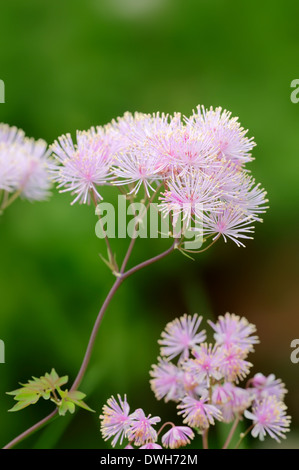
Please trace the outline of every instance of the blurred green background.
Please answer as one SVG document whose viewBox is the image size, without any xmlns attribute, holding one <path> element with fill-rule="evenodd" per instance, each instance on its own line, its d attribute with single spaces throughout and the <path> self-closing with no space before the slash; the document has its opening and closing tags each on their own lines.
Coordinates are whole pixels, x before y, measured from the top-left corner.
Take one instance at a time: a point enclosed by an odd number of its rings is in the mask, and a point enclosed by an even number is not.
<svg viewBox="0 0 299 470">
<path fill-rule="evenodd" d="M 153 112 L 157 111 L 190 113 L 197 104 L 221 106 L 232 111 L 256 139 L 255 161 L 249 165 L 255 177 L 268 191 L 271 208 L 257 227 L 255 239 L 244 249 L 222 241 L 193 262 L 176 253 L 126 281 L 111 304 L 104 319 L 86 376 L 80 388 L 88 394 L 88 404 L 98 412 L 93 415 L 81 410 L 72 418 L 59 419 L 23 443 L 21 447 L 101 448 L 108 446 L 101 440 L 98 418 L 102 405 L 111 394 L 126 393 L 132 408 L 143 407 L 146 412 L 159 415 L 166 419 L 175 415 L 174 406 L 157 403 L 149 386 L 149 370 L 158 353 L 157 339 L 166 323 L 180 314 L 197 312 L 210 319 L 228 311 L 245 316 L 257 326 L 261 342 L 251 360 L 255 365 L 253 372 L 274 373 L 285 382 L 289 391 L 286 401 L 293 419 L 292 430 L 283 446 L 299 448 L 299 366 L 290 362 L 291 340 L 299 337 L 298 292 L 298 190 L 299 106 L 290 102 L 291 80 L 299 78 L 298 49 L 299 44 L 298 27 L 299 3 L 289 0 L 276 2 L 252 0 L 248 2 L 216 0 L 74 0 L 57 1 L 11 0 L 1 4 L 0 55 L 0 78 L 6 83 L 6 103 L 0 105 L 0 121 L 23 128 L 27 135 L 45 139 L 50 143 L 61 134 L 105 123 L 127 111 Z M 53 408 L 44 402 L 15 414 L 6 413 L 13 399 L 4 394 L 32 375 L 38 376 L 54 367 L 59 374 L 69 374 L 72 381 L 79 367 L 95 317 L 113 281 L 113 277 L 98 256 L 105 251 L 104 244 L 95 237 L 94 228 L 97 220 L 92 207 L 70 206 L 71 196 L 55 193 L 49 202 L 32 204 L 20 201 L 10 207 L 0 221 L 0 337 L 6 345 L 6 364 L 0 364 L 0 441 L 2 446 Z M 130 263 L 138 262 L 168 247 L 168 240 L 138 241 Z M 120 260 L 128 241 L 116 240 L 113 244 Z M 263 446 L 276 447 L 269 438 Z M 260 446 L 259 442 L 247 441 L 249 446 Z"/>
</svg>

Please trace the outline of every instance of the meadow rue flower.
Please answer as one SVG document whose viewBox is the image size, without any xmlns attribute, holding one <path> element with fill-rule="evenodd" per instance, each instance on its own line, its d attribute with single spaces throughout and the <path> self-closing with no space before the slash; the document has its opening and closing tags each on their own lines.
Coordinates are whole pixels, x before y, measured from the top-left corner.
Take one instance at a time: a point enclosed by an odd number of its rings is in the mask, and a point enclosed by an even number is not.
<svg viewBox="0 0 299 470">
<path fill-rule="evenodd" d="M 189 127 L 198 129 L 201 132 L 211 132 L 213 135 L 213 140 L 218 148 L 218 157 L 230 160 L 241 165 L 252 160 L 251 151 L 256 144 L 252 138 L 248 138 L 246 135 L 248 131 L 242 128 L 236 117 L 232 117 L 230 112 L 219 107 L 214 110 L 211 106 L 210 109 L 206 109 L 202 106 L 198 106 L 193 114 L 187 122 Z"/>
<path fill-rule="evenodd" d="M 161 421 L 161 417 L 151 417 L 151 415 L 146 416 L 142 409 L 137 409 L 132 415 L 132 421 L 129 429 L 127 432 L 127 436 L 129 440 L 133 441 L 136 446 L 144 444 L 148 442 L 155 442 L 157 439 L 157 433 L 153 426 L 154 425 Z"/>
<path fill-rule="evenodd" d="M 281 438 L 286 438 L 285 433 L 289 431 L 289 427 L 291 418 L 285 414 L 287 408 L 285 404 L 277 399 L 274 395 L 266 397 L 261 401 L 254 404 L 251 413 L 247 409 L 244 413 L 244 416 L 248 419 L 253 421 L 253 427 L 251 433 L 253 437 L 259 437 L 260 440 L 264 440 L 266 434 L 268 434 L 279 443 Z"/>
<path fill-rule="evenodd" d="M 19 170 L 17 165 L 16 156 L 16 150 L 11 146 L 4 145 L 0 143 L 0 189 L 10 193 L 17 190 L 18 186 L 19 176 Z"/>
<path fill-rule="evenodd" d="M 204 448 L 207 444 L 207 429 L 221 421 L 228 423 L 234 422 L 232 430 L 236 429 L 236 425 L 243 415 L 254 422 L 244 435 L 252 429 L 252 436 L 263 439 L 266 433 L 278 441 L 289 429 L 290 417 L 286 415 L 286 407 L 282 400 L 287 391 L 284 384 L 272 374 L 265 376 L 260 373 L 254 375 L 244 387 L 238 385 L 247 375 L 252 364 L 246 360 L 248 355 L 259 341 L 256 335 L 256 327 L 245 318 L 233 314 L 227 313 L 215 322 L 207 321 L 214 333 L 215 344 L 202 342 L 206 335 L 205 331 L 198 332 L 203 317 L 185 315 L 167 324 L 159 343 L 161 347 L 157 365 L 152 365 L 150 385 L 158 400 L 177 402 L 177 414 L 183 420 L 182 426 L 166 421 L 157 432 L 154 428 L 155 424 L 160 421 L 159 417 L 146 416 L 143 410 L 139 409 L 129 415 L 129 423 L 124 433 L 130 445 L 140 446 L 145 449 L 154 448 L 164 427 L 170 424 L 172 428 L 161 437 L 162 447 L 175 449 L 190 443 L 195 434 L 203 434 Z M 228 448 L 232 436 L 229 434 L 223 448 Z"/>
<path fill-rule="evenodd" d="M 165 357 L 169 360 L 179 355 L 180 355 L 180 360 L 186 360 L 189 356 L 189 351 L 205 340 L 206 336 L 205 330 L 198 332 L 199 327 L 203 318 L 195 314 L 191 317 L 186 314 L 185 315 L 167 324 L 165 329 L 162 333 L 162 339 L 158 341 L 161 346 L 161 355 Z"/>
<path fill-rule="evenodd" d="M 33 201 L 38 201 L 46 199 L 50 194 L 51 184 L 48 171 L 49 153 L 46 142 L 42 140 L 35 140 L 31 138 L 27 138 L 22 130 L 4 124 L 0 124 L 0 188 L 7 193 L 15 193 L 14 199 L 18 196 Z M 9 199 L 8 196 L 2 203 L 2 210 L 8 205 Z"/>
<path fill-rule="evenodd" d="M 183 380 L 184 378 L 184 372 L 173 364 L 164 359 L 159 358 L 157 365 L 153 365 L 150 374 L 152 378 L 150 381 L 151 387 L 154 392 L 157 399 L 159 400 L 163 398 L 167 403 L 169 400 L 176 401 L 183 397 L 185 393 Z"/>
<path fill-rule="evenodd" d="M 100 416 L 101 422 L 101 430 L 104 440 L 107 440 L 114 436 L 114 438 L 112 441 L 113 448 L 119 440 L 121 445 L 122 444 L 124 437 L 129 429 L 132 422 L 132 417 L 129 413 L 131 408 L 127 402 L 126 394 L 123 400 L 119 394 L 118 396 L 118 401 L 112 396 L 103 407 L 103 412 Z"/>
<path fill-rule="evenodd" d="M 159 198 L 162 202 L 158 205 L 164 215 L 173 214 L 175 221 L 181 215 L 183 221 L 186 221 L 186 227 L 190 225 L 191 218 L 203 221 L 202 211 L 217 211 L 221 204 L 220 200 L 216 198 L 221 194 L 221 190 L 218 191 L 215 186 L 215 182 L 212 178 L 205 176 L 198 170 L 193 170 L 180 176 L 172 177 L 169 181 L 167 190 Z"/>
<path fill-rule="evenodd" d="M 223 360 L 223 351 L 216 347 L 211 344 L 204 343 L 197 347 L 196 347 L 191 351 L 195 359 L 191 359 L 187 361 L 183 364 L 183 369 L 187 371 L 193 378 L 197 383 L 205 382 L 209 387 L 210 379 L 220 380 L 223 376 L 220 370 L 220 366 Z"/>
<path fill-rule="evenodd" d="M 221 411 L 216 407 L 207 403 L 209 398 L 204 397 L 197 399 L 187 396 L 182 399 L 180 404 L 176 407 L 180 410 L 178 413 L 179 415 L 183 415 L 184 419 L 184 423 L 188 424 L 190 427 L 199 428 L 202 430 L 207 429 L 211 425 L 215 425 L 215 420 L 222 421 L 222 416 Z"/>
<path fill-rule="evenodd" d="M 150 196 L 150 190 L 154 193 L 153 182 L 161 182 L 161 175 L 164 165 L 162 161 L 157 156 L 155 157 L 138 148 L 130 148 L 125 153 L 117 154 L 116 161 L 117 166 L 112 166 L 112 171 L 119 179 L 114 181 L 114 185 L 133 185 L 133 187 L 128 194 L 136 193 L 137 194 L 141 186 L 143 186 L 148 196 Z"/>
<path fill-rule="evenodd" d="M 150 442 L 140 447 L 140 449 L 162 449 L 162 446 L 158 444 L 153 442 Z"/>
<path fill-rule="evenodd" d="M 180 115 L 176 115 L 172 120 L 168 130 L 157 134 L 150 139 L 151 149 L 158 154 L 161 160 L 165 162 L 165 166 L 171 173 L 182 174 L 190 170 L 198 170 L 218 167 L 219 163 L 216 159 L 217 149 L 214 148 L 212 137 L 209 133 L 201 133 L 194 129 L 188 129 L 182 124 Z"/>
<path fill-rule="evenodd" d="M 12 127 L 6 124 L 2 123 L 0 123 L 0 144 L 4 144 L 9 145 L 13 143 L 22 143 L 25 137 L 25 135 L 24 131 L 13 126 Z"/>
<path fill-rule="evenodd" d="M 252 239 L 254 238 L 250 235 L 254 233 L 254 228 L 252 218 L 244 213 L 244 211 L 229 203 L 225 208 L 215 213 L 210 213 L 205 217 L 204 224 L 204 235 L 212 235 L 214 240 L 221 235 L 226 243 L 229 238 L 239 247 L 241 246 L 245 247 L 244 243 L 239 239 Z"/>
<path fill-rule="evenodd" d="M 164 447 L 174 449 L 182 447 L 190 443 L 194 436 L 192 429 L 186 426 L 173 426 L 171 429 L 162 436 L 162 443 Z"/>
<path fill-rule="evenodd" d="M 268 396 L 275 396 L 279 400 L 283 400 L 287 391 L 284 384 L 280 379 L 276 379 L 275 375 L 273 374 L 266 376 L 260 373 L 256 373 L 253 378 L 248 381 L 248 385 L 251 387 L 248 390 L 255 401 L 259 401 Z"/>
<path fill-rule="evenodd" d="M 266 192 L 256 183 L 245 166 L 251 159 L 251 151 L 255 144 L 252 138 L 246 136 L 247 132 L 240 125 L 237 118 L 233 118 L 229 112 L 220 108 L 206 110 L 199 106 L 189 119 L 176 112 L 173 116 L 165 114 L 126 113 L 105 126 L 93 128 L 85 132 L 77 132 L 77 142 L 73 143 L 70 134 L 60 137 L 52 146 L 54 162 L 51 166 L 52 176 L 61 191 L 70 191 L 75 197 L 73 202 L 89 203 L 91 198 L 101 200 L 102 196 L 100 189 L 101 185 L 112 184 L 131 199 L 141 194 L 140 198 L 148 199 L 160 192 L 158 208 L 164 216 L 171 215 L 172 236 L 177 237 L 176 226 L 178 219 L 182 218 L 184 223 L 180 236 L 186 234 L 192 220 L 201 224 L 200 231 L 204 237 L 212 236 L 213 242 L 221 236 L 226 242 L 229 238 L 239 246 L 245 246 L 245 241 L 253 236 L 255 222 L 262 222 L 261 215 L 267 208 Z"/>
<path fill-rule="evenodd" d="M 247 355 L 247 351 L 242 350 L 242 349 L 235 345 L 228 346 L 223 346 L 222 348 L 223 358 L 219 367 L 221 373 L 226 381 L 235 382 L 237 383 L 248 375 L 250 368 L 254 365 L 246 360 Z"/>
<path fill-rule="evenodd" d="M 222 391 L 227 393 L 228 400 L 224 400 L 222 403 L 218 402 L 217 404 L 221 411 L 224 422 L 229 423 L 236 419 L 236 417 L 243 413 L 251 404 L 252 400 L 249 392 L 245 389 L 235 386 L 233 383 L 227 382 L 222 385 Z M 212 402 L 216 404 L 214 401 L 215 395 L 212 395 Z"/>
<path fill-rule="evenodd" d="M 254 349 L 253 345 L 259 343 L 258 335 L 253 335 L 256 331 L 255 325 L 251 324 L 243 317 L 233 314 L 227 313 L 223 316 L 219 316 L 217 322 L 213 323 L 212 321 L 208 320 L 209 325 L 215 330 L 214 337 L 218 345 L 224 345 L 227 347 L 234 346 L 234 345 L 239 347 L 245 351 L 253 351 Z"/>
<path fill-rule="evenodd" d="M 97 199 L 103 199 L 98 190 L 98 186 L 102 186 L 108 183 L 112 179 L 110 169 L 117 146 L 111 145 L 109 137 L 109 130 L 107 133 L 96 131 L 92 128 L 91 130 L 84 132 L 77 131 L 76 138 L 76 144 L 74 144 L 70 134 L 60 137 L 51 147 L 53 153 L 54 163 L 50 166 L 54 181 L 58 182 L 58 188 L 65 188 L 60 190 L 61 192 L 70 191 L 72 195 L 76 196 L 72 203 L 73 204 L 78 201 L 83 204 L 90 203 L 92 195 Z"/>
</svg>

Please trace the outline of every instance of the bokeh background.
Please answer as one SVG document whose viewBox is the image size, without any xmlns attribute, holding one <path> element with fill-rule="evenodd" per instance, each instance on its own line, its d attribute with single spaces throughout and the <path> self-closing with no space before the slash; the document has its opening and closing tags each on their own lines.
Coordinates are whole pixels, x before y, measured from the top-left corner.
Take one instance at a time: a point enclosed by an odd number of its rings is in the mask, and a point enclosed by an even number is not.
<svg viewBox="0 0 299 470">
<path fill-rule="evenodd" d="M 174 406 L 157 403 L 149 386 L 149 370 L 158 353 L 157 339 L 166 323 L 180 314 L 197 312 L 210 319 L 229 311 L 245 316 L 257 326 L 261 342 L 251 360 L 255 365 L 253 372 L 274 373 L 285 382 L 289 391 L 286 401 L 293 419 L 292 430 L 283 446 L 299 448 L 299 366 L 290 362 L 291 340 L 299 337 L 298 292 L 298 192 L 299 106 L 290 101 L 290 82 L 299 76 L 298 53 L 298 2 L 199 0 L 70 0 L 61 1 L 12 0 L 1 3 L 0 56 L 0 78 L 6 83 L 6 103 L 0 105 L 0 121 L 23 128 L 28 135 L 51 142 L 61 134 L 105 123 L 127 111 L 153 112 L 157 111 L 190 113 L 197 104 L 221 106 L 232 111 L 256 139 L 255 160 L 250 167 L 257 180 L 267 189 L 271 207 L 246 249 L 220 242 L 193 262 L 176 253 L 126 281 L 111 304 L 101 327 L 88 371 L 80 388 L 88 394 L 88 402 L 97 414 L 80 411 L 72 418 L 58 419 L 19 447 L 52 448 L 103 448 L 109 446 L 101 440 L 98 418 L 102 405 L 111 394 L 126 393 L 132 408 L 143 407 L 148 413 L 159 414 L 164 420 L 175 415 Z M 59 374 L 68 374 L 73 380 L 79 367 L 95 317 L 113 281 L 112 276 L 99 257 L 106 249 L 94 232 L 96 217 L 92 207 L 70 206 L 71 196 L 55 192 L 49 202 L 32 204 L 18 200 L 0 220 L 0 338 L 6 342 L 6 364 L 0 364 L 0 440 L 1 446 L 51 411 L 51 404 L 44 402 L 15 414 L 7 413 L 13 398 L 4 394 L 32 375 L 38 376 L 54 367 Z M 156 254 L 168 246 L 168 240 L 138 240 L 130 263 Z M 128 241 L 117 239 L 113 245 L 120 260 Z M 222 427 L 211 443 L 216 446 L 222 439 Z M 246 446 L 260 446 L 259 442 L 248 439 Z M 269 438 L 263 447 L 276 447 Z"/>
</svg>

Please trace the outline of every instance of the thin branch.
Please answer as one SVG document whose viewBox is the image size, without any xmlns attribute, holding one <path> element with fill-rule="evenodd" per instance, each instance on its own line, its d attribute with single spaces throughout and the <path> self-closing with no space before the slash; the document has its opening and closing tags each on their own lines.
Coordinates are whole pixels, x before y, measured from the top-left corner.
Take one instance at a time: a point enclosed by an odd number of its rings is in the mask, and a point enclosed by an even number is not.
<svg viewBox="0 0 299 470">
<path fill-rule="evenodd" d="M 238 415 L 233 424 L 228 435 L 223 447 L 223 449 L 227 449 L 235 432 L 238 425 L 240 421 L 240 415 Z"/>
<path fill-rule="evenodd" d="M 125 279 L 139 270 L 144 268 L 165 257 L 173 251 L 177 246 L 177 242 L 176 240 L 169 249 L 158 255 L 137 265 L 117 278 L 107 296 L 99 312 L 92 330 L 84 357 L 79 371 L 71 388 L 72 391 L 76 389 L 82 380 L 88 366 L 93 348 L 99 328 L 105 312 L 114 295 L 123 281 Z M 53 412 L 18 436 L 3 448 L 5 449 L 9 449 L 13 447 L 49 422 L 57 414 L 58 410 L 57 407 Z"/>
</svg>

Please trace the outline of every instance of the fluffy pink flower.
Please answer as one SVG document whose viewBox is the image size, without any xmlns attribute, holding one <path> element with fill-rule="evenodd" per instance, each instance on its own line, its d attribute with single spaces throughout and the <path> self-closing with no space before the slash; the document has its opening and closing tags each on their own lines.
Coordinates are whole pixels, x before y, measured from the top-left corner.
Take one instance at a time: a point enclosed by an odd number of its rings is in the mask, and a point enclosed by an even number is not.
<svg viewBox="0 0 299 470">
<path fill-rule="evenodd" d="M 214 337 L 218 345 L 224 345 L 228 347 L 235 345 L 239 347 L 245 351 L 253 351 L 254 349 L 253 345 L 259 343 L 258 337 L 254 334 L 256 331 L 256 326 L 248 322 L 247 319 L 234 314 L 227 313 L 223 316 L 219 316 L 217 323 L 213 323 L 212 321 L 208 320 L 209 325 L 215 330 Z"/>
<path fill-rule="evenodd" d="M 103 407 L 103 412 L 100 416 L 101 422 L 101 430 L 104 440 L 107 440 L 114 436 L 112 443 L 113 448 L 117 443 L 119 439 L 121 445 L 126 434 L 129 429 L 132 422 L 132 415 L 129 415 L 130 409 L 127 399 L 125 394 L 123 401 L 120 395 L 118 395 L 119 404 L 116 399 L 112 396 Z"/>
<path fill-rule="evenodd" d="M 241 413 L 251 405 L 252 400 L 249 391 L 245 389 L 238 387 L 231 383 L 227 382 L 222 385 L 217 386 L 213 392 L 212 398 L 212 402 L 218 406 L 222 413 L 223 421 L 227 423 L 231 422 Z"/>
<path fill-rule="evenodd" d="M 148 442 L 155 442 L 157 439 L 157 433 L 153 426 L 154 425 L 161 421 L 160 417 L 151 417 L 151 415 L 146 416 L 142 409 L 137 409 L 131 416 L 132 419 L 130 424 L 130 428 L 126 434 L 129 440 L 134 442 L 136 446 L 142 445 Z"/>
<path fill-rule="evenodd" d="M 15 127 L 10 127 L 9 125 L 2 123 L 0 123 L 0 146 L 2 143 L 8 146 L 14 143 L 22 143 L 25 137 L 25 135 L 24 131 L 19 129 Z"/>
<path fill-rule="evenodd" d="M 0 190 L 4 190 L 8 192 L 12 192 L 17 190 L 18 186 L 19 176 L 19 171 L 17 163 L 15 146 L 10 146 L 4 145 L 0 143 Z"/>
<path fill-rule="evenodd" d="M 182 447 L 190 443 L 191 441 L 190 440 L 194 438 L 194 435 L 193 430 L 186 426 L 173 426 L 170 430 L 163 435 L 162 439 L 162 443 L 166 448 L 170 447 L 168 448 L 174 449 Z"/>
<path fill-rule="evenodd" d="M 143 186 L 148 197 L 150 196 L 150 190 L 154 192 L 153 183 L 157 183 L 161 181 L 164 164 L 158 157 L 147 152 L 146 149 L 141 149 L 133 147 L 123 153 L 119 153 L 116 158 L 115 163 L 112 169 L 113 173 L 118 179 L 115 179 L 114 184 L 117 185 L 131 185 L 134 187 L 129 191 L 129 195 L 133 193 L 137 194 L 142 185 Z"/>
<path fill-rule="evenodd" d="M 61 192 L 69 191 L 76 196 L 72 203 L 73 204 L 78 201 L 81 203 L 89 203 L 92 195 L 102 200 L 102 197 L 98 191 L 98 187 L 107 184 L 111 179 L 111 173 L 110 169 L 115 153 L 118 148 L 117 144 L 113 145 L 108 133 L 106 134 L 98 128 L 97 131 L 93 128 L 86 132 L 77 131 L 77 143 L 74 145 L 70 133 L 60 137 L 52 146 L 53 155 L 56 161 L 50 168 L 53 175 L 53 180 L 58 182 L 58 188 L 63 188 Z"/>
<path fill-rule="evenodd" d="M 255 401 L 259 401 L 266 397 L 271 395 L 275 396 L 279 400 L 283 400 L 285 395 L 287 392 L 285 385 L 280 379 L 276 379 L 275 375 L 273 374 L 266 376 L 258 372 L 253 378 L 249 380 L 250 388 L 248 389 L 252 396 Z"/>
<path fill-rule="evenodd" d="M 174 218 L 175 223 L 180 215 L 183 221 L 186 221 L 186 226 L 188 227 L 192 218 L 203 223 L 203 212 L 218 212 L 221 205 L 219 197 L 221 193 L 213 179 L 205 175 L 199 171 L 192 170 L 179 176 L 172 175 L 168 182 L 167 190 L 158 198 L 162 201 L 159 205 L 161 212 L 165 215 L 172 213 Z"/>
<path fill-rule="evenodd" d="M 159 444 L 151 442 L 148 442 L 148 443 L 140 447 L 140 449 L 162 449 L 162 448 Z"/>
<path fill-rule="evenodd" d="M 197 347 L 192 350 L 195 359 L 190 359 L 183 364 L 183 368 L 189 373 L 198 384 L 205 383 L 209 386 L 210 380 L 212 378 L 216 380 L 216 381 L 222 379 L 222 374 L 220 370 L 220 366 L 223 361 L 223 354 L 222 350 L 216 347 L 213 347 L 213 345 L 204 343 Z"/>
<path fill-rule="evenodd" d="M 222 346 L 223 358 L 220 365 L 219 364 L 219 369 L 223 376 L 226 381 L 239 383 L 239 380 L 243 379 L 249 374 L 250 368 L 254 365 L 244 359 L 247 357 L 247 351 L 242 350 L 241 348 L 235 345 L 228 346 Z"/>
<path fill-rule="evenodd" d="M 241 165 L 252 160 L 251 153 L 252 149 L 256 145 L 252 138 L 248 138 L 246 135 L 248 131 L 242 128 L 236 117 L 231 117 L 231 113 L 219 107 L 214 110 L 212 107 L 208 110 L 203 107 L 198 106 L 195 112 L 188 121 L 188 125 L 196 129 L 200 132 L 212 133 L 214 146 L 218 148 L 218 156 L 234 162 Z"/>
<path fill-rule="evenodd" d="M 183 377 L 184 373 L 178 367 L 164 359 L 159 359 L 158 365 L 153 365 L 150 374 L 152 378 L 150 381 L 151 387 L 157 399 L 160 400 L 164 398 L 165 402 L 171 401 L 177 401 L 184 396 L 185 392 L 183 384 Z"/>
<path fill-rule="evenodd" d="M 45 199 L 50 195 L 49 191 L 51 186 L 48 170 L 48 160 L 49 154 L 46 142 L 42 140 L 36 140 L 25 137 L 24 132 L 14 127 L 10 127 L 6 125 L 0 125 L 0 188 L 8 192 L 17 192 L 22 197 L 32 201 Z"/>
<path fill-rule="evenodd" d="M 266 212 L 268 200 L 266 191 L 262 188 L 260 184 L 256 184 L 254 178 L 245 170 L 240 170 L 235 168 L 235 165 L 230 164 L 224 167 L 223 172 L 227 173 L 226 178 L 222 178 L 221 187 L 223 191 L 225 201 L 233 206 L 235 206 L 246 215 L 251 217 L 255 221 L 262 222 L 260 215 Z"/>
<path fill-rule="evenodd" d="M 286 438 L 285 433 L 289 431 L 289 427 L 291 419 L 290 417 L 286 415 L 286 405 L 274 396 L 268 396 L 253 406 L 252 413 L 246 410 L 243 415 L 248 419 L 252 420 L 254 425 L 251 433 L 253 437 L 259 437 L 260 440 L 264 440 L 264 437 L 268 434 L 279 443 L 281 438 Z"/>
<path fill-rule="evenodd" d="M 152 147 L 153 151 L 156 152 L 165 163 L 168 170 L 178 174 L 184 173 L 191 170 L 203 170 L 212 167 L 217 167 L 219 163 L 216 160 L 217 153 L 212 142 L 212 136 L 207 133 L 201 133 L 194 129 L 186 129 L 178 119 L 176 115 L 177 119 L 172 121 L 172 127 L 171 132 L 166 132 L 158 134 L 155 139 L 151 139 Z"/>
<path fill-rule="evenodd" d="M 221 422 L 222 418 L 221 412 L 216 406 L 207 404 L 208 399 L 205 397 L 198 400 L 189 396 L 185 396 L 181 401 L 181 404 L 176 407 L 181 411 L 177 413 L 183 415 L 184 419 L 184 423 L 188 424 L 190 427 L 199 428 L 203 430 L 206 429 L 211 425 L 215 424 L 215 419 Z"/>
<path fill-rule="evenodd" d="M 186 360 L 189 356 L 189 351 L 205 340 L 206 336 L 205 330 L 198 332 L 199 327 L 203 318 L 195 313 L 192 318 L 190 315 L 185 314 L 185 315 L 167 324 L 165 329 L 162 333 L 162 339 L 158 341 L 161 346 L 162 344 L 161 355 L 170 360 L 179 355 L 180 355 L 180 360 Z"/>
<path fill-rule="evenodd" d="M 221 235 L 226 243 L 229 238 L 239 247 L 240 246 L 244 247 L 245 245 L 240 239 L 245 240 L 252 239 L 254 238 L 250 235 L 254 233 L 253 218 L 247 214 L 236 205 L 229 203 L 226 207 L 216 212 L 211 212 L 207 214 L 204 220 L 204 225 L 203 227 L 205 235 L 213 235 L 213 240 L 214 240 Z"/>
</svg>

